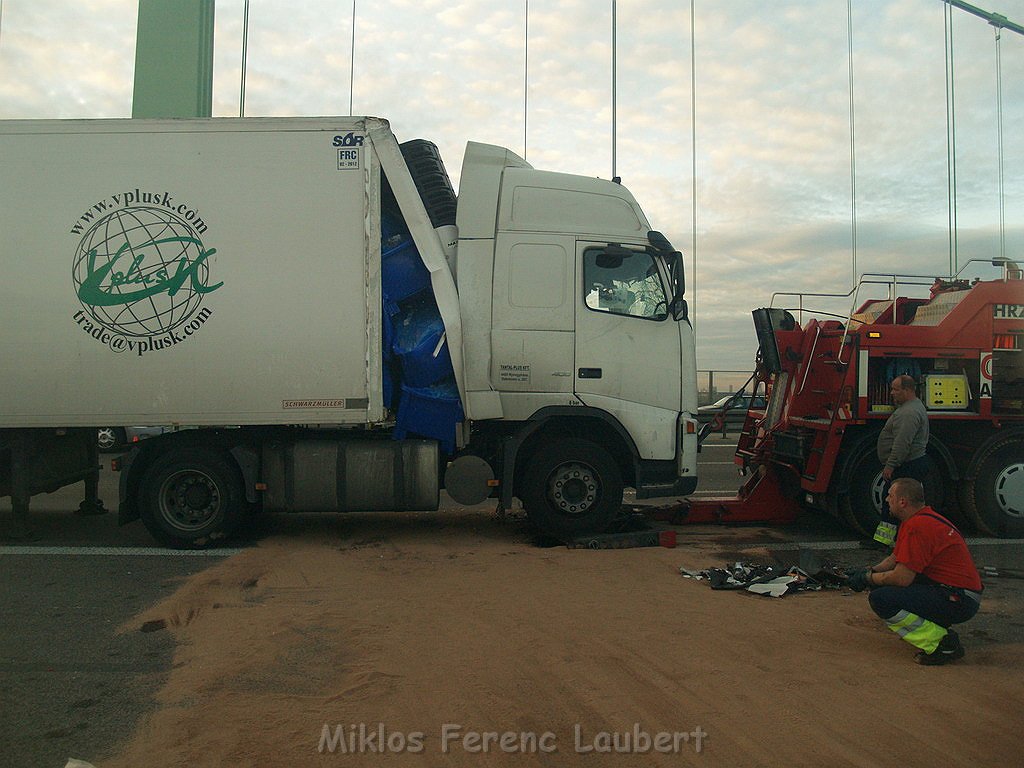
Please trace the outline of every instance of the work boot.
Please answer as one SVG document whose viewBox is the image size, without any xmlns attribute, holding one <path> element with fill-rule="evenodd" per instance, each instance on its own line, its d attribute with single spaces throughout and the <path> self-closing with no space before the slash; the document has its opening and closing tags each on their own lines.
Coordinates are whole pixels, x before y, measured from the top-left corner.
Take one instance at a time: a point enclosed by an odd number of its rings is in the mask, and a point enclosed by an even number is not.
<svg viewBox="0 0 1024 768">
<path fill-rule="evenodd" d="M 915 661 L 919 664 L 927 666 L 943 665 L 964 657 L 965 652 L 955 631 L 949 630 L 947 634 L 932 653 L 928 654 L 923 651 L 918 652 L 915 656 Z"/>
</svg>

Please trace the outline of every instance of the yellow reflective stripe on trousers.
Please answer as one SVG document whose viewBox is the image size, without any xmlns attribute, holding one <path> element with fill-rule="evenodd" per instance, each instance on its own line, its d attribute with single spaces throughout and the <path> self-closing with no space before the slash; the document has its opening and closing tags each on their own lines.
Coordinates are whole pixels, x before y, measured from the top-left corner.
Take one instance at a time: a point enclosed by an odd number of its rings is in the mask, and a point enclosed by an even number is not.
<svg viewBox="0 0 1024 768">
<path fill-rule="evenodd" d="M 945 628 L 906 610 L 902 610 L 887 620 L 888 628 L 912 645 L 930 654 L 935 651 L 942 639 L 949 632 Z"/>
</svg>

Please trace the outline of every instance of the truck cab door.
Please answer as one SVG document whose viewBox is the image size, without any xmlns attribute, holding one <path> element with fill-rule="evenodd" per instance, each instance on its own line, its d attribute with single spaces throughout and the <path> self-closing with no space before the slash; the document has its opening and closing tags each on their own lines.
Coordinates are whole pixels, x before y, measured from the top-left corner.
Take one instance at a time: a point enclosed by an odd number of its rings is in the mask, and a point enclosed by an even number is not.
<svg viewBox="0 0 1024 768">
<path fill-rule="evenodd" d="M 583 404 L 606 411 L 616 417 L 632 434 L 642 459 L 674 459 L 677 443 L 678 414 L 681 409 L 681 338 L 679 324 L 668 312 L 669 294 L 660 261 L 646 251 L 607 243 L 577 242 L 576 265 L 576 284 L 574 393 Z"/>
<path fill-rule="evenodd" d="M 491 386 L 502 394 L 506 418 L 526 418 L 539 408 L 556 403 L 566 405 L 572 393 L 574 306 L 575 238 L 557 235 L 522 233 L 499 233 L 496 244 L 493 281 L 494 295 L 491 316 L 492 359 Z"/>
</svg>

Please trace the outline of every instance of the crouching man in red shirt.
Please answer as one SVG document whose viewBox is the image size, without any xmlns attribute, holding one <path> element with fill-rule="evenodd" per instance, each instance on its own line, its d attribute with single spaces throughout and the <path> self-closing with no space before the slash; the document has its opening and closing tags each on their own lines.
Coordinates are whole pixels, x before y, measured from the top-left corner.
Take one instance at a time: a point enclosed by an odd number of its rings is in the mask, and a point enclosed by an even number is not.
<svg viewBox="0 0 1024 768">
<path fill-rule="evenodd" d="M 911 478 L 893 480 L 887 498 L 891 512 L 901 522 L 892 555 L 875 566 L 852 573 L 848 585 L 857 592 L 870 588 L 869 602 L 875 613 L 884 620 L 890 629 L 919 650 L 914 659 L 922 665 L 940 665 L 964 657 L 964 651 L 956 632 L 950 629 L 951 625 L 969 621 L 979 610 L 983 585 L 963 537 L 954 525 L 925 505 L 922 483 Z"/>
</svg>

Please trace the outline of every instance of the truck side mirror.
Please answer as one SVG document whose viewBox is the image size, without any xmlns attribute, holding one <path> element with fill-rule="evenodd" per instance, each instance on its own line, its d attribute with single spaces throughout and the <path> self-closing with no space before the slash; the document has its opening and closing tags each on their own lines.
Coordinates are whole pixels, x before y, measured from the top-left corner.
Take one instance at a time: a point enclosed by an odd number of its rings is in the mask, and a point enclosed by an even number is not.
<svg viewBox="0 0 1024 768">
<path fill-rule="evenodd" d="M 667 252 L 672 250 L 672 246 L 670 242 L 661 232 L 652 230 L 648 232 L 648 240 L 658 251 Z"/>
<path fill-rule="evenodd" d="M 685 292 L 685 273 L 682 254 L 680 251 L 673 251 L 669 257 L 669 262 L 671 266 L 672 275 L 677 284 L 678 295 L 682 296 Z"/>
<path fill-rule="evenodd" d="M 681 294 L 672 299 L 669 308 L 669 310 L 675 320 L 688 320 L 688 305 L 686 300 Z"/>
</svg>

